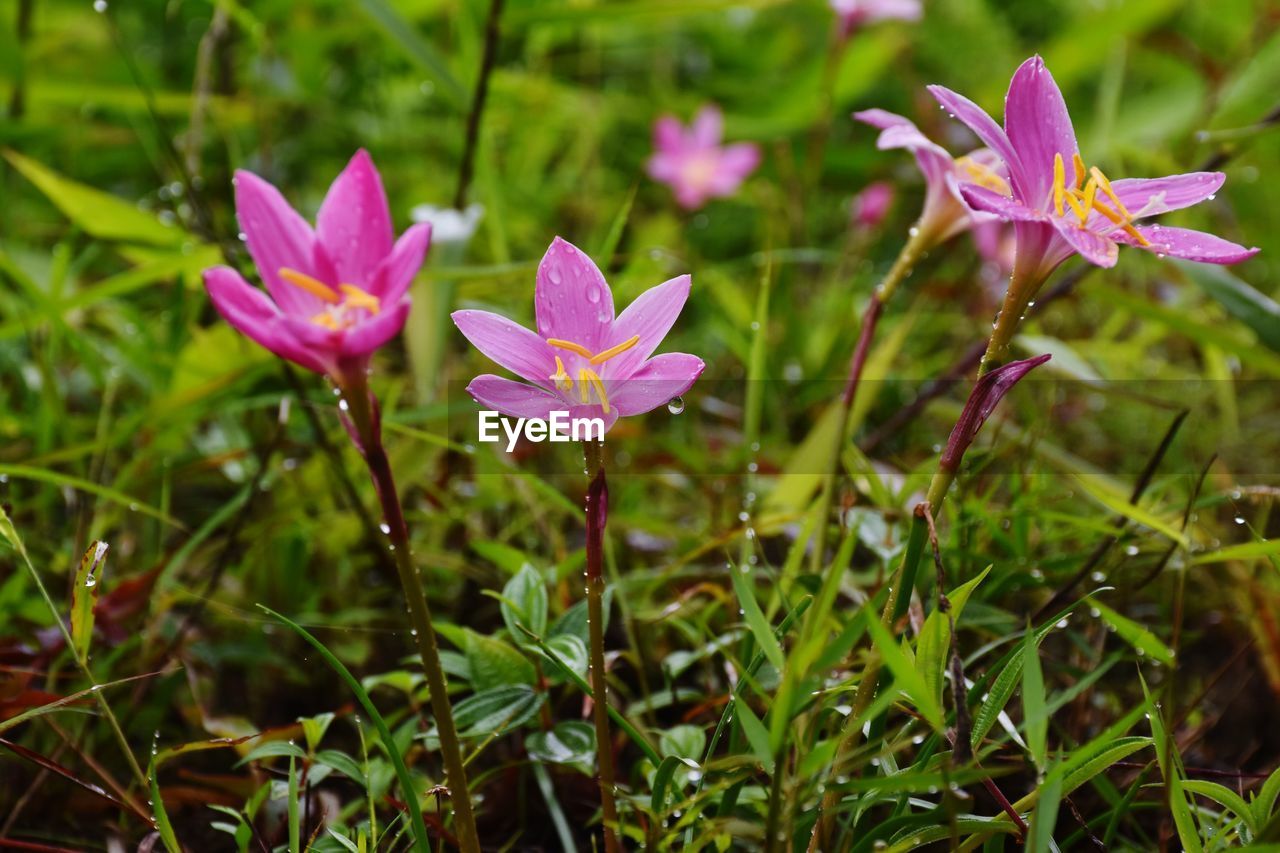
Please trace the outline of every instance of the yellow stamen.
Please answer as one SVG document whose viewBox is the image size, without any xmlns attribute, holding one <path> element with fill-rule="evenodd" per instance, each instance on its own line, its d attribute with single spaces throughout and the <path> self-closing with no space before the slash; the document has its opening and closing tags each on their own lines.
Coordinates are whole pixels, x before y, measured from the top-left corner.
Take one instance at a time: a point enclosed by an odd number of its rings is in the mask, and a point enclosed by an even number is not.
<svg viewBox="0 0 1280 853">
<path fill-rule="evenodd" d="M 342 301 L 337 292 L 327 285 L 312 277 L 293 269 L 285 267 L 278 270 L 278 275 L 285 281 L 331 304 L 337 304 Z"/>
<path fill-rule="evenodd" d="M 551 346 L 567 350 L 575 353 L 590 360 L 593 356 L 592 352 L 579 344 L 567 340 L 551 338 L 546 340 Z"/>
<path fill-rule="evenodd" d="M 1086 175 L 1086 167 L 1081 156 L 1078 152 L 1073 154 L 1073 166 L 1075 177 L 1075 187 L 1080 188 L 1084 183 Z"/>
<path fill-rule="evenodd" d="M 1079 219 L 1082 227 L 1087 220 L 1088 214 L 1074 194 L 1064 193 L 1063 197 L 1068 204 Z"/>
<path fill-rule="evenodd" d="M 956 165 L 963 170 L 974 184 L 991 190 L 1005 196 L 1011 195 L 1008 183 L 989 167 L 966 155 L 956 159 Z"/>
<path fill-rule="evenodd" d="M 1056 214 L 1060 217 L 1064 215 L 1064 203 L 1065 193 L 1064 189 L 1065 177 L 1065 170 L 1062 155 L 1060 153 L 1055 154 L 1054 165 L 1054 182 L 1053 186 L 1054 202 Z"/>
<path fill-rule="evenodd" d="M 1083 204 L 1086 214 L 1094 209 L 1097 189 L 1098 187 L 1097 182 L 1091 179 L 1084 187 L 1083 200 Z"/>
<path fill-rule="evenodd" d="M 580 368 L 579 373 L 579 381 L 581 389 L 581 398 L 583 403 L 587 403 L 589 399 L 588 390 L 588 383 L 594 388 L 599 399 L 604 414 L 610 414 L 610 407 L 605 387 L 601 378 L 598 374 L 587 368 Z"/>
<path fill-rule="evenodd" d="M 598 365 L 632 348 L 638 344 L 640 339 L 639 335 L 635 335 L 629 339 L 615 346 L 596 354 L 590 358 L 590 363 L 594 365 Z"/>
<path fill-rule="evenodd" d="M 559 356 L 555 356 L 556 372 L 549 377 L 553 382 L 555 386 L 569 392 L 573 387 L 573 381 L 566 371 L 562 360 Z"/>
<path fill-rule="evenodd" d="M 310 322 L 324 327 L 336 331 L 341 328 L 335 318 L 327 312 L 314 315 L 310 318 Z"/>
<path fill-rule="evenodd" d="M 1113 203 L 1119 214 L 1127 221 L 1131 221 L 1133 217 L 1115 192 L 1110 182 L 1102 172 L 1094 166 L 1089 172 L 1102 190 Z"/>
<path fill-rule="evenodd" d="M 580 368 L 578 372 L 579 393 L 581 402 L 585 404 L 589 402 L 589 382 L 588 375 L 589 371 L 585 368 Z"/>
<path fill-rule="evenodd" d="M 363 308 L 376 316 L 380 311 L 380 300 L 375 296 L 352 284 L 339 284 L 338 288 L 345 296 L 344 304 L 357 308 Z"/>
<path fill-rule="evenodd" d="M 1101 201 L 1095 201 L 1094 208 L 1096 210 L 1143 246 L 1150 246 L 1150 241 L 1129 222 Z"/>
</svg>

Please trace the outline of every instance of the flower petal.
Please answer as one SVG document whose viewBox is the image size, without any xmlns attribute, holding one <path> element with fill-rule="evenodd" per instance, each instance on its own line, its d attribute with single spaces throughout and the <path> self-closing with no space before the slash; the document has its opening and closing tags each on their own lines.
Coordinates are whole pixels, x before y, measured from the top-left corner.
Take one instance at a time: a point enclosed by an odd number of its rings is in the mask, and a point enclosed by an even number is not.
<svg viewBox="0 0 1280 853">
<path fill-rule="evenodd" d="M 752 143 L 739 143 L 725 146 L 719 157 L 716 177 L 717 190 L 728 193 L 736 189 L 746 177 L 756 169 L 761 161 L 761 152 L 758 146 Z M 729 183 L 733 185 L 722 191 L 721 187 Z"/>
<path fill-rule="evenodd" d="M 1017 200 L 973 184 L 961 183 L 958 188 L 963 200 L 974 210 L 992 213 L 1007 221 L 1047 221 L 1047 216 L 1028 207 Z"/>
<path fill-rule="evenodd" d="M 1025 187 L 1024 168 L 1018 154 L 1006 133 L 988 114 L 972 101 L 957 93 L 939 85 L 929 85 L 928 90 L 948 112 L 971 129 L 981 141 L 1001 158 L 1009 169 L 1010 179 L 1016 190 Z"/>
<path fill-rule="evenodd" d="M 249 284 L 237 271 L 224 265 L 206 270 L 202 276 L 208 293 L 216 309 L 233 327 L 276 355 L 316 372 L 325 373 L 332 360 L 311 351 L 293 336 L 284 326 L 279 309 L 263 291 Z"/>
<path fill-rule="evenodd" d="M 1114 239 L 1115 234 L 1103 235 L 1091 230 L 1084 228 L 1065 218 L 1054 218 L 1053 223 L 1059 236 L 1063 238 L 1070 247 L 1091 263 L 1104 268 L 1109 268 L 1115 265 L 1118 254 L 1118 248 Z"/>
<path fill-rule="evenodd" d="M 1050 360 L 1050 353 L 1028 359 L 1009 363 L 990 372 L 977 381 L 948 440 L 939 462 L 940 468 L 952 472 L 958 470 L 964 454 L 1003 397 L 1032 369 Z"/>
<path fill-rule="evenodd" d="M 407 319 L 411 304 L 408 298 L 402 297 L 400 301 L 392 305 L 384 305 L 381 312 L 356 324 L 346 330 L 341 340 L 341 351 L 343 356 L 350 357 L 368 354 L 379 348 L 400 333 Z"/>
<path fill-rule="evenodd" d="M 1122 179 L 1112 182 L 1112 187 L 1133 217 L 1140 218 L 1192 206 L 1212 197 L 1222 187 L 1226 176 L 1220 172 L 1195 172 L 1150 179 Z"/>
<path fill-rule="evenodd" d="M 390 253 L 382 259 L 373 277 L 371 293 L 386 302 L 396 302 L 403 297 L 423 264 L 426 253 L 431 243 L 432 225 L 428 223 L 420 223 L 412 226 L 396 241 Z"/>
<path fill-rule="evenodd" d="M 554 352 L 543 338 L 509 319 L 495 313 L 477 310 L 459 310 L 450 316 L 465 337 L 482 353 L 496 363 L 519 376 L 544 388 L 552 388 L 549 377 L 555 373 Z"/>
<path fill-rule="evenodd" d="M 671 115 L 664 115 L 655 122 L 653 132 L 653 140 L 655 149 L 660 152 L 674 152 L 684 148 L 684 131 L 683 127 L 677 118 Z"/>
<path fill-rule="evenodd" d="M 1022 171 L 1019 181 L 1023 200 L 1032 205 L 1039 205 L 1053 190 L 1055 155 L 1061 154 L 1069 174 L 1073 157 L 1079 149 L 1069 113 L 1060 90 L 1040 56 L 1033 56 L 1022 64 L 1012 77 L 1006 98 L 1005 111 L 1005 125 L 1009 139 L 1018 153 Z"/>
<path fill-rule="evenodd" d="M 608 346 L 615 346 L 639 335 L 639 344 L 603 364 L 607 376 L 628 377 L 638 369 L 660 344 L 670 330 L 686 303 L 691 287 L 690 275 L 682 275 L 647 290 L 639 296 L 617 317 L 609 331 L 607 341 Z"/>
<path fill-rule="evenodd" d="M 562 411 L 568 408 L 557 395 L 540 388 L 489 374 L 476 377 L 467 387 L 467 392 L 482 406 L 512 417 L 547 419 L 551 411 Z"/>
<path fill-rule="evenodd" d="M 315 275 L 315 236 L 310 226 L 288 203 L 274 186 L 251 172 L 237 170 L 234 178 L 236 214 L 250 253 L 262 279 L 275 302 L 285 313 L 307 317 L 320 310 L 323 304 L 319 298 L 282 280 L 279 276 L 279 269 L 290 268 L 308 275 Z"/>
<path fill-rule="evenodd" d="M 603 342 L 614 317 L 612 293 L 600 270 L 586 254 L 563 239 L 556 236 L 537 269 L 535 293 L 535 310 L 538 332 L 545 338 L 559 338 L 578 344 L 594 352 L 604 348 Z"/>
<path fill-rule="evenodd" d="M 666 353 L 654 357 L 648 361 L 628 379 L 611 383 L 610 396 L 611 407 L 624 417 L 643 413 L 658 407 L 687 392 L 704 370 L 705 365 L 701 358 L 685 353 Z"/>
<path fill-rule="evenodd" d="M 693 120 L 690 130 L 690 140 L 694 147 L 703 148 L 717 147 L 723 138 L 723 116 L 721 110 L 713 105 L 708 105 L 701 108 Z"/>
<path fill-rule="evenodd" d="M 1206 263 L 1228 265 L 1238 263 L 1251 258 L 1259 252 L 1259 248 L 1248 248 L 1212 234 L 1195 230 L 1159 225 L 1137 226 L 1137 230 L 1149 241 L 1149 245 L 1141 245 L 1126 233 L 1118 231 L 1111 235 L 1114 239 L 1165 256 Z"/>
<path fill-rule="evenodd" d="M 341 281 L 354 284 L 367 289 L 372 287 L 375 273 L 383 259 L 390 253 L 394 236 L 387 200 L 379 174 L 366 150 L 360 149 L 332 184 L 318 212 L 316 233 L 335 263 Z"/>
</svg>

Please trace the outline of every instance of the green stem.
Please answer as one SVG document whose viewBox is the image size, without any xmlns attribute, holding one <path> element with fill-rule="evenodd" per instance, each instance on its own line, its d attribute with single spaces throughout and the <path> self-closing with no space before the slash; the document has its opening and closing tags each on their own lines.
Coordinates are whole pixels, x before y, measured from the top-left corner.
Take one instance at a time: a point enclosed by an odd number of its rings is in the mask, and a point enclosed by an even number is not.
<svg viewBox="0 0 1280 853">
<path fill-rule="evenodd" d="M 583 444 L 587 475 L 590 479 L 586 495 L 586 558 L 585 577 L 588 615 L 590 675 L 593 697 L 593 715 L 596 734 L 598 758 L 598 780 L 601 796 L 605 850 L 609 853 L 622 853 L 617 835 L 618 817 L 615 794 L 615 781 L 607 702 L 607 682 L 605 669 L 603 596 L 605 584 L 603 573 L 603 534 L 607 519 L 607 485 L 601 443 L 588 441 Z"/>
<path fill-rule="evenodd" d="M 18 552 L 45 603 L 53 616 L 67 648 L 78 667 L 91 686 L 91 690 L 104 716 L 107 720 L 137 782 L 145 790 L 148 785 L 147 778 L 131 749 L 121 726 L 105 698 L 86 661 L 81 660 L 69 630 L 29 556 L 24 544 L 6 513 L 0 508 L 0 519 L 13 535 L 6 537 Z"/>
<path fill-rule="evenodd" d="M 382 442 L 377 405 L 368 388 L 365 369 L 362 365 L 345 373 L 341 387 L 347 407 L 346 411 L 357 437 L 382 507 L 385 525 L 400 582 L 406 599 L 412 630 L 427 681 L 456 822 L 460 848 L 466 853 L 479 853 L 480 848 L 462 754 L 429 607 L 418 570 L 413 561 L 408 532 L 390 464 Z M 414 796 L 413 791 L 406 791 L 404 796 Z"/>
<path fill-rule="evenodd" d="M 885 306 L 900 284 L 907 278 L 927 247 L 932 243 L 932 236 L 917 224 L 891 267 L 873 292 L 870 303 L 863 315 L 860 332 L 850 363 L 848 375 L 840 401 L 840 411 L 833 449 L 825 472 L 819 503 L 814 544 L 810 557 L 812 573 L 820 574 L 824 565 L 830 513 L 833 502 L 837 476 L 858 388 L 879 318 Z"/>
<path fill-rule="evenodd" d="M 1028 274 L 1015 267 L 999 313 L 996 320 L 978 371 L 979 379 L 997 365 L 1005 356 L 1009 346 L 1033 298 L 1047 276 L 1036 271 Z"/>
</svg>

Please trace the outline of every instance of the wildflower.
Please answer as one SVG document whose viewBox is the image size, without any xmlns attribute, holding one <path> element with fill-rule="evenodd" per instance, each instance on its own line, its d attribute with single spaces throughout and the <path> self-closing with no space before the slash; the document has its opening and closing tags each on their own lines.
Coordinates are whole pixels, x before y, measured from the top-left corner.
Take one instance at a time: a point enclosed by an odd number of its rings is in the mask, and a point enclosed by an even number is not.
<svg viewBox="0 0 1280 853">
<path fill-rule="evenodd" d="M 370 354 L 400 332 L 409 311 L 408 287 L 422 263 L 430 241 L 431 225 L 413 225 L 396 241 L 380 176 L 367 152 L 360 150 L 333 183 L 320 207 L 314 229 L 288 204 L 274 186 L 248 171 L 237 171 L 234 179 L 236 212 L 249 252 L 268 291 L 251 286 L 237 271 L 224 265 L 205 270 L 204 283 L 217 310 L 236 328 L 272 352 L 315 372 L 327 374 L 340 384 L 355 371 L 363 371 Z"/>
<path fill-rule="evenodd" d="M 854 197 L 851 206 L 851 225 L 860 230 L 869 230 L 877 228 L 884 220 L 892 204 L 895 192 L 892 184 L 886 181 L 877 181 L 869 184 Z"/>
<path fill-rule="evenodd" d="M 1257 251 L 1200 231 L 1141 223 L 1144 218 L 1191 206 L 1213 197 L 1226 178 L 1221 172 L 1197 172 L 1152 179 L 1111 180 L 1095 166 L 1089 167 L 1080 154 L 1070 116 L 1059 88 L 1039 55 L 1026 60 L 1013 75 L 1006 98 L 1005 125 L 1003 129 L 972 101 L 941 86 L 929 86 L 931 93 L 947 111 L 963 122 L 1004 161 L 1009 173 L 1009 194 L 980 185 L 961 187 L 962 196 L 975 208 L 996 214 L 1016 224 L 1018 245 L 1015 278 L 1040 283 L 1063 261 L 1077 252 L 1093 264 L 1109 268 L 1116 263 L 1118 243 L 1165 255 L 1206 263 L 1233 264 L 1253 256 Z"/>
<path fill-rule="evenodd" d="M 922 3 L 918 0 L 830 0 L 831 9 L 840 17 L 842 35 L 847 36 L 865 24 L 886 20 L 918 21 L 922 15 Z"/>
<path fill-rule="evenodd" d="M 925 248 L 938 244 L 975 225 L 998 222 L 998 215 L 972 210 L 961 193 L 961 187 L 967 184 L 986 188 L 994 193 L 1007 194 L 1009 190 L 1006 173 L 998 158 L 987 149 L 979 149 L 955 159 L 943 148 L 929 139 L 909 119 L 881 109 L 871 109 L 854 113 L 854 118 L 881 130 L 876 146 L 882 150 L 901 148 L 912 151 L 926 182 L 925 202 L 917 227 L 921 233 Z"/>
<path fill-rule="evenodd" d="M 686 130 L 674 116 L 662 116 L 654 125 L 654 153 L 647 165 L 649 175 L 655 180 L 672 186 L 679 205 L 690 210 L 703 206 L 710 198 L 731 196 L 760 163 L 760 149 L 752 143 L 722 145 L 723 123 L 721 111 L 716 106 L 709 105 L 702 108 Z"/>
<path fill-rule="evenodd" d="M 521 382 L 486 374 L 475 378 L 466 389 L 479 404 L 513 417 L 548 419 L 552 411 L 568 411 L 571 418 L 602 418 L 606 430 L 621 416 L 642 414 L 687 392 L 705 367 L 701 358 L 680 352 L 651 356 L 674 323 L 686 301 L 691 284 L 689 275 L 679 276 L 644 292 L 625 310 L 615 317 L 612 293 L 599 269 L 585 253 L 557 236 L 537 269 L 534 299 L 537 333 L 496 314 L 478 310 L 460 310 L 451 315 L 463 335 L 487 357 L 527 381 Z"/>
</svg>

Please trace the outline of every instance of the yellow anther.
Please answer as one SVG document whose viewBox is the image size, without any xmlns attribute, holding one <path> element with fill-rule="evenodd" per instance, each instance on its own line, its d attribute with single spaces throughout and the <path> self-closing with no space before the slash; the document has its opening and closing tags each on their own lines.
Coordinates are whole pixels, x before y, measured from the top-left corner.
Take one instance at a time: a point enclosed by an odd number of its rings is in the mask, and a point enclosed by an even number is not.
<svg viewBox="0 0 1280 853">
<path fill-rule="evenodd" d="M 579 344 L 566 340 L 554 338 L 548 338 L 547 343 L 552 346 L 570 351 L 588 359 L 593 357 L 592 352 Z"/>
<path fill-rule="evenodd" d="M 639 335 L 635 335 L 627 340 L 615 346 L 596 354 L 590 358 L 590 363 L 594 365 L 598 365 L 632 348 L 638 344 L 640 339 Z"/>
<path fill-rule="evenodd" d="M 956 165 L 964 171 L 972 183 L 1006 196 L 1010 195 L 1010 189 L 1008 183 L 998 174 L 994 170 L 966 155 L 956 159 Z"/>
<path fill-rule="evenodd" d="M 1080 221 L 1082 227 L 1087 220 L 1088 215 L 1081 203 L 1073 193 L 1064 193 L 1065 202 L 1069 205 Z"/>
<path fill-rule="evenodd" d="M 1081 156 L 1078 152 L 1073 154 L 1072 160 L 1075 177 L 1074 187 L 1080 188 L 1084 183 L 1086 175 L 1086 166 Z"/>
<path fill-rule="evenodd" d="M 1056 153 L 1054 161 L 1054 178 L 1053 191 L 1055 212 L 1059 216 L 1064 216 L 1064 205 L 1065 191 L 1064 187 L 1065 179 L 1065 171 L 1063 159 L 1061 153 Z"/>
<path fill-rule="evenodd" d="M 1133 217 L 1115 192 L 1110 182 L 1102 172 L 1096 166 L 1090 169 L 1090 173 L 1103 192 L 1112 202 L 1115 206 L 1117 212 L 1127 221 L 1132 221 Z"/>
<path fill-rule="evenodd" d="M 566 371 L 562 360 L 559 356 L 555 356 L 556 372 L 547 378 L 552 379 L 554 386 L 569 392 L 573 387 L 573 381 Z"/>
<path fill-rule="evenodd" d="M 290 268 L 285 267 L 278 270 L 278 275 L 285 281 L 331 304 L 337 304 L 341 302 L 341 298 L 335 290 L 313 277 Z"/>
<path fill-rule="evenodd" d="M 1091 179 L 1084 187 L 1083 198 L 1083 204 L 1086 214 L 1094 208 L 1096 196 L 1096 192 L 1098 187 L 1096 181 Z"/>
<path fill-rule="evenodd" d="M 344 304 L 356 308 L 363 308 L 375 315 L 380 312 L 380 300 L 375 296 L 362 289 L 350 284 L 339 284 L 338 288 L 345 296 Z"/>
<path fill-rule="evenodd" d="M 339 330 L 341 327 L 336 319 L 329 312 L 324 312 L 312 316 L 309 320 L 313 323 L 335 331 Z"/>
<path fill-rule="evenodd" d="M 1094 209 L 1096 210 L 1143 246 L 1150 245 L 1150 241 L 1128 221 L 1101 201 L 1094 201 Z"/>
<path fill-rule="evenodd" d="M 593 386 L 599 399 L 604 414 L 610 414 L 610 406 L 603 381 L 597 373 L 587 368 L 581 368 L 579 372 L 580 394 L 582 403 L 589 402 L 588 388 Z"/>
</svg>

